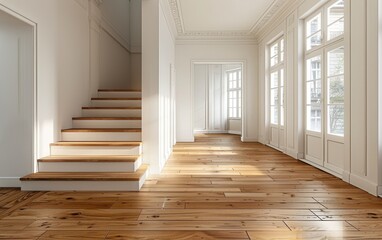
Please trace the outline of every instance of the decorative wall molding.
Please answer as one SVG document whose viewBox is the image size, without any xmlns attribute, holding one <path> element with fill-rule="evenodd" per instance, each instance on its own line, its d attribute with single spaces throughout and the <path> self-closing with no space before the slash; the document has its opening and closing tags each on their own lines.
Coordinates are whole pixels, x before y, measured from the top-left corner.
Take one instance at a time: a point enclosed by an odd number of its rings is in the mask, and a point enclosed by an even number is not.
<svg viewBox="0 0 382 240">
<path fill-rule="evenodd" d="M 287 0 L 274 0 L 270 6 L 266 11 L 254 25 L 252 28 L 247 31 L 186 31 L 184 27 L 183 18 L 179 0 L 167 0 L 170 7 L 172 16 L 176 27 L 177 35 L 177 39 L 186 40 L 214 40 L 239 39 L 256 40 L 257 34 L 279 11 L 282 7 L 286 4 Z"/>
</svg>

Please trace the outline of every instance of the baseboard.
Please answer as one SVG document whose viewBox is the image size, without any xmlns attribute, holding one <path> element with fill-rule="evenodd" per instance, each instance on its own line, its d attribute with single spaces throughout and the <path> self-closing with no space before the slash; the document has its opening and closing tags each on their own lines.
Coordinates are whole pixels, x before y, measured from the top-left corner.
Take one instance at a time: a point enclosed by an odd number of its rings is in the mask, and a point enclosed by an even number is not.
<svg viewBox="0 0 382 240">
<path fill-rule="evenodd" d="M 364 190 L 373 195 L 376 196 L 378 195 L 379 187 L 378 185 L 368 180 L 356 175 L 352 174 L 350 174 L 350 184 L 351 184 L 359 188 Z"/>
<path fill-rule="evenodd" d="M 238 131 L 228 130 L 229 135 L 230 134 L 241 135 L 241 131 Z"/>
<path fill-rule="evenodd" d="M 3 177 L 1 178 L 0 179 L 0 187 L 21 187 L 21 181 L 20 183 L 19 177 L 6 177 L 8 178 Z"/>
<path fill-rule="evenodd" d="M 378 188 L 378 196 L 382 198 L 382 185 L 379 185 Z"/>
<path fill-rule="evenodd" d="M 193 137 L 192 139 L 190 138 L 180 139 L 178 137 L 176 142 L 179 143 L 191 143 L 195 142 L 195 140 Z"/>
<path fill-rule="evenodd" d="M 351 173 L 348 171 L 343 171 L 343 175 L 342 180 L 346 182 L 350 183 L 350 177 Z"/>
<path fill-rule="evenodd" d="M 294 150 L 295 149 L 287 148 L 285 152 L 285 154 L 287 154 L 289 156 L 293 157 L 294 159 L 298 159 L 302 158 L 301 154 Z"/>
</svg>

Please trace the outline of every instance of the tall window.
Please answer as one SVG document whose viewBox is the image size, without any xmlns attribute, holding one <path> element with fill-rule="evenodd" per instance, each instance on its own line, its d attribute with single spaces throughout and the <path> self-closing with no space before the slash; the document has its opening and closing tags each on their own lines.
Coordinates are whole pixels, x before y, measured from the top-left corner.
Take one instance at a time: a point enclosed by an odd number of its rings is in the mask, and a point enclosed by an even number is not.
<svg viewBox="0 0 382 240">
<path fill-rule="evenodd" d="M 242 71 L 240 67 L 239 69 L 237 69 L 226 71 L 227 76 L 228 80 L 228 117 L 231 119 L 236 119 L 241 118 L 241 101 L 242 75 Z"/>
<path fill-rule="evenodd" d="M 330 1 L 325 7 L 308 18 L 305 22 L 305 34 L 306 44 L 305 48 L 306 68 L 305 88 L 306 102 L 306 130 L 317 132 L 321 132 L 323 127 L 326 129 L 326 133 L 331 135 L 344 136 L 344 33 L 344 0 Z"/>
<path fill-rule="evenodd" d="M 270 56 L 270 89 L 270 120 L 271 124 L 284 126 L 284 38 L 280 38 L 272 43 L 269 48 Z"/>
</svg>

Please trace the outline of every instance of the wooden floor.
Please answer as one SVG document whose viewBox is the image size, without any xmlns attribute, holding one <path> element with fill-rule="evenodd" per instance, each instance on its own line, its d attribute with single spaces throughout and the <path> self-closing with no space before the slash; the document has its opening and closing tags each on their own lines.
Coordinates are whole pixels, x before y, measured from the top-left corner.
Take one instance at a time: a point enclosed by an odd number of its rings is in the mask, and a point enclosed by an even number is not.
<svg viewBox="0 0 382 240">
<path fill-rule="evenodd" d="M 21 192 L 17 189 L 0 189 L 0 238 L 5 239 L 167 239 L 173 240 L 186 239 L 371 239 L 382 239 L 382 200 L 350 185 L 332 176 L 262 145 L 253 143 L 241 143 L 238 137 L 226 135 L 199 135 L 194 143 L 177 145 L 162 174 L 151 178 L 139 193 L 112 192 Z"/>
</svg>

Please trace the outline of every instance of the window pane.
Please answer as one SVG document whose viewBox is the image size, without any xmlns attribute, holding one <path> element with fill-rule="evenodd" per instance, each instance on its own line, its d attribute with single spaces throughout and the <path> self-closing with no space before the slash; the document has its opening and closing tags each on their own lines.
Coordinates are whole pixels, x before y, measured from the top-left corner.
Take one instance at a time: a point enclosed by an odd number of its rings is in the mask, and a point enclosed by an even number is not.
<svg viewBox="0 0 382 240">
<path fill-rule="evenodd" d="M 321 30 L 321 13 L 320 13 L 313 18 L 307 22 L 306 29 L 306 37 L 310 36 L 315 33 Z"/>
<path fill-rule="evenodd" d="M 231 73 L 229 73 L 229 80 L 232 81 L 233 79 L 233 74 Z"/>
<path fill-rule="evenodd" d="M 306 111 L 306 122 L 307 126 L 306 129 L 311 131 L 320 132 L 321 132 L 321 106 L 319 105 L 310 105 L 312 106 L 307 106 Z"/>
<path fill-rule="evenodd" d="M 314 80 L 321 79 L 321 56 L 318 56 L 307 60 L 307 80 Z"/>
<path fill-rule="evenodd" d="M 233 72 L 233 80 L 237 80 L 237 72 Z"/>
<path fill-rule="evenodd" d="M 306 49 L 309 50 L 317 46 L 320 46 L 321 44 L 321 34 L 322 34 L 320 30 L 318 33 L 314 34 L 314 35 L 307 38 L 306 43 Z"/>
<path fill-rule="evenodd" d="M 319 104 L 321 101 L 321 81 L 319 80 L 317 81 L 311 81 L 306 83 L 306 103 L 309 104 Z"/>
<path fill-rule="evenodd" d="M 271 123 L 274 124 L 278 124 L 278 106 L 271 106 Z"/>
<path fill-rule="evenodd" d="M 278 56 L 274 56 L 276 57 L 272 57 L 271 60 L 271 66 L 273 66 L 277 64 L 278 62 Z"/>
<path fill-rule="evenodd" d="M 270 56 L 273 57 L 277 55 L 278 55 L 278 43 L 275 43 L 275 44 L 271 46 L 270 51 Z"/>
<path fill-rule="evenodd" d="M 236 117 L 241 118 L 241 108 L 238 108 L 238 116 Z"/>
<path fill-rule="evenodd" d="M 333 134 L 341 136 L 344 136 L 344 106 L 342 105 L 329 105 L 328 108 L 328 114 L 329 112 L 328 121 L 328 132 L 329 134 Z"/>
<path fill-rule="evenodd" d="M 272 73 L 271 74 L 271 88 L 279 87 L 278 86 L 278 73 L 277 71 Z"/>
<path fill-rule="evenodd" d="M 278 95 L 278 89 L 276 88 L 277 89 L 273 89 L 271 90 L 271 94 L 270 105 L 274 106 L 272 105 L 278 105 L 278 100 L 279 102 Z"/>
<path fill-rule="evenodd" d="M 232 82 L 233 84 L 232 83 L 232 88 L 237 88 L 237 81 L 236 80 Z"/>
<path fill-rule="evenodd" d="M 333 77 L 328 79 L 329 86 L 328 91 L 328 100 L 330 104 L 337 103 L 344 103 L 344 80 L 343 76 L 338 76 L 340 77 Z"/>
<path fill-rule="evenodd" d="M 281 39 L 280 44 L 280 51 L 283 52 L 284 50 L 284 39 Z"/>
<path fill-rule="evenodd" d="M 344 2 L 345 1 L 341 0 L 335 3 L 328 8 L 328 25 L 329 25 L 338 20 L 344 17 Z"/>
<path fill-rule="evenodd" d="M 329 77 L 332 76 L 344 74 L 344 48 L 343 46 L 328 52 L 328 75 Z"/>
<path fill-rule="evenodd" d="M 344 20 L 342 17 L 342 19 L 332 24 L 328 27 L 328 31 L 327 38 L 328 41 L 341 35 L 344 33 Z"/>
</svg>

